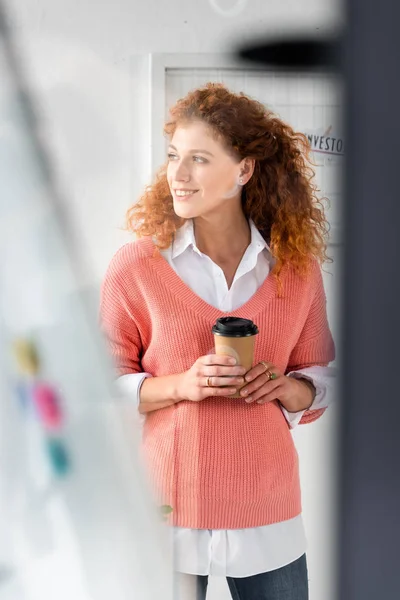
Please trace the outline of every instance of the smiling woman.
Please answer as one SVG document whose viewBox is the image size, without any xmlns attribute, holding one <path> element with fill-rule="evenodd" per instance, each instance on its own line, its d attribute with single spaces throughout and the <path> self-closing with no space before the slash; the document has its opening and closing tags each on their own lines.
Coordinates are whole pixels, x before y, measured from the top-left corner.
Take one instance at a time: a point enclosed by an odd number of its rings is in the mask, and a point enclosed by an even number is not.
<svg viewBox="0 0 400 600">
<path fill-rule="evenodd" d="M 170 140 L 168 163 L 161 167 L 153 183 L 127 214 L 128 227 L 140 237 L 151 235 L 160 250 L 169 247 L 177 230 L 187 218 L 203 217 L 198 224 L 212 215 L 216 231 L 220 231 L 215 220 L 216 215 L 220 215 L 219 221 L 225 223 L 234 206 L 248 219 L 252 219 L 271 249 L 275 258 L 274 275 L 279 276 L 282 267 L 289 263 L 300 272 L 305 272 L 310 264 L 310 255 L 321 262 L 328 260 L 325 252 L 328 227 L 322 204 L 316 193 L 316 186 L 313 180 L 314 173 L 308 160 L 309 145 L 305 135 L 296 132 L 260 103 L 242 94 L 233 94 L 222 85 L 210 83 L 203 88 L 193 91 L 171 108 L 169 121 L 165 126 L 165 132 Z M 189 197 L 190 202 L 179 201 L 183 197 L 179 190 L 197 193 Z"/>
<path fill-rule="evenodd" d="M 303 134 L 297 134 L 260 103 L 217 84 L 210 84 L 183 97 L 172 109 L 165 131 L 169 138 L 168 160 L 137 204 L 128 211 L 128 225 L 140 238 L 124 247 L 113 257 L 102 288 L 101 323 L 109 342 L 121 385 L 135 398 L 143 418 L 143 455 L 158 504 L 173 507 L 167 521 L 173 528 L 175 570 L 191 579 L 198 591 L 197 600 L 204 600 L 209 574 L 226 576 L 233 598 L 269 600 L 307 600 L 308 583 L 297 452 L 289 429 L 320 418 L 332 398 L 330 383 L 334 373 L 327 365 L 334 357 L 334 345 L 327 321 L 325 296 L 319 263 L 325 259 L 326 220 L 318 199 L 307 159 L 308 144 Z M 215 321 L 227 316 L 256 322 L 259 332 L 250 369 L 229 356 L 216 354 L 212 332 Z"/>
<path fill-rule="evenodd" d="M 234 159 L 217 140 L 213 138 L 211 128 L 199 121 L 194 121 L 177 127 L 173 136 L 168 156 L 167 179 L 173 197 L 175 213 L 186 219 L 218 212 L 226 200 L 240 195 L 245 175 L 240 176 L 241 172 L 246 172 L 246 180 L 254 171 L 254 160 L 246 159 L 240 162 Z M 191 200 L 180 205 L 181 200 Z"/>
</svg>

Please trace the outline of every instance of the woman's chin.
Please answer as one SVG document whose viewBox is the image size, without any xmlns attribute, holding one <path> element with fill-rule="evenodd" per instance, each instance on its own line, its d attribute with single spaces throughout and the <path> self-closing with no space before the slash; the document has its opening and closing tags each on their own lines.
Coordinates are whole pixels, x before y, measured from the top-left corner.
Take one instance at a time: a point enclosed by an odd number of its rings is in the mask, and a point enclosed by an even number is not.
<svg viewBox="0 0 400 600">
<path fill-rule="evenodd" d="M 190 206 L 186 204 L 179 202 L 174 202 L 173 207 L 174 207 L 174 211 L 177 216 L 181 218 L 188 219 L 194 218 L 197 214 L 193 207 Z"/>
</svg>

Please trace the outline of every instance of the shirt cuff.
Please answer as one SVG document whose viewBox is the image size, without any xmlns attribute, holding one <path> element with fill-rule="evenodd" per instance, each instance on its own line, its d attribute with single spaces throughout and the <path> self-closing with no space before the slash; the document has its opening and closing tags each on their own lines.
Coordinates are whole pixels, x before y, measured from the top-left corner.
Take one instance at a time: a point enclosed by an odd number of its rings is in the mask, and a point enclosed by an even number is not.
<svg viewBox="0 0 400 600">
<path fill-rule="evenodd" d="M 129 399 L 135 402 L 138 408 L 140 403 L 140 390 L 144 380 L 147 378 L 152 377 L 152 375 L 148 373 L 145 372 L 141 373 L 137 373 L 127 374 L 120 377 L 116 380 L 116 384 L 120 392 Z"/>
<path fill-rule="evenodd" d="M 316 366 L 304 368 L 300 370 L 289 372 L 287 376 L 299 379 L 307 379 L 313 384 L 316 390 L 316 394 L 313 403 L 307 410 L 317 410 L 327 408 L 333 402 L 334 396 L 337 371 L 335 367 Z M 306 411 L 304 410 L 293 413 L 288 411 L 281 405 L 281 409 L 291 429 L 297 426 Z"/>
</svg>

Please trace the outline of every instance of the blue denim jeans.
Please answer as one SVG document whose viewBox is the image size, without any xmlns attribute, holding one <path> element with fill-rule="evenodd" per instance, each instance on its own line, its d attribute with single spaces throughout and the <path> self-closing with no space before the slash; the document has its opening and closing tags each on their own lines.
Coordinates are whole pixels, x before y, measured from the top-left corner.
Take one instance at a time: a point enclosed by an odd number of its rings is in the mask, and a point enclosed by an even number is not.
<svg viewBox="0 0 400 600">
<path fill-rule="evenodd" d="M 233 600 L 308 600 L 308 576 L 306 556 L 305 554 L 297 560 L 281 568 L 271 571 L 244 578 L 237 578 L 227 577 L 228 586 Z M 206 600 L 206 596 L 208 583 L 208 576 L 197 576 L 196 600 Z"/>
</svg>

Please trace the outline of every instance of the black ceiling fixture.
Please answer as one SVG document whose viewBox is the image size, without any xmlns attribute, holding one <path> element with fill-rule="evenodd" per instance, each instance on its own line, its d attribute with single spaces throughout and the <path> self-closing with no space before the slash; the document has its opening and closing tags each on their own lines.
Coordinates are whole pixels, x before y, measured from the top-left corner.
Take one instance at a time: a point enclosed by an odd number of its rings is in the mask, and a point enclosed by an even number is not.
<svg viewBox="0 0 400 600">
<path fill-rule="evenodd" d="M 269 65 L 279 69 L 299 71 L 312 70 L 336 70 L 340 69 L 341 44 L 339 36 L 334 36 L 330 39 L 322 39 L 319 37 L 312 38 L 303 36 L 296 39 L 290 39 L 272 40 L 268 42 L 261 40 L 249 46 L 239 49 L 238 56 L 241 60 L 249 61 L 255 63 Z"/>
</svg>

